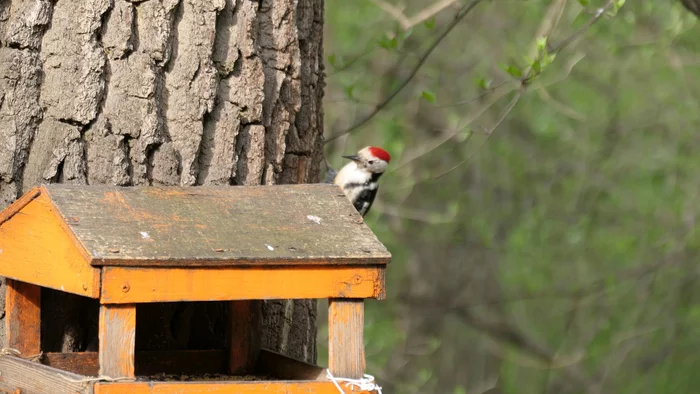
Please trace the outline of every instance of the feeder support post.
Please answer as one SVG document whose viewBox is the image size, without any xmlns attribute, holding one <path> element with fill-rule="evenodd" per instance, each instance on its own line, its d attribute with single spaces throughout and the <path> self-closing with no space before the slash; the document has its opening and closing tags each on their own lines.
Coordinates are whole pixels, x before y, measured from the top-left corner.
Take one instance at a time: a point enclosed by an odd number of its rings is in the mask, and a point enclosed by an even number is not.
<svg viewBox="0 0 700 394">
<path fill-rule="evenodd" d="M 364 314 L 364 299 L 351 299 L 338 298 L 329 300 L 329 308 L 328 312 L 329 324 L 329 369 L 334 376 L 355 379 L 362 378 L 365 368 L 365 358 L 363 338 Z"/>
</svg>

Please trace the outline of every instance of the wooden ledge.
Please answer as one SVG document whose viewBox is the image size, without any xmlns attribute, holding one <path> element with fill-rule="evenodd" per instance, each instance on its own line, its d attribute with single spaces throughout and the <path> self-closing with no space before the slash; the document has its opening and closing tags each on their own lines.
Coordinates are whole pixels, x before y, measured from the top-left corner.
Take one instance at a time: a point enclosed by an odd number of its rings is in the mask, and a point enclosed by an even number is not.
<svg viewBox="0 0 700 394">
<path fill-rule="evenodd" d="M 226 371 L 227 350 L 208 350 L 145 351 L 136 352 L 135 362 L 136 374 L 142 376 L 146 376 L 158 374 L 180 374 L 193 375 L 209 373 L 222 373 Z M 326 369 L 319 366 L 303 362 L 266 349 L 261 349 L 256 370 L 258 373 L 284 380 L 326 380 Z M 96 376 L 99 369 L 98 352 L 77 352 L 75 353 L 45 353 L 41 361 L 44 365 L 79 375 Z"/>
<path fill-rule="evenodd" d="M 165 268 L 103 267 L 101 303 L 112 304 L 188 301 L 216 301 L 262 299 L 367 298 L 385 299 L 385 266 L 362 266 L 358 267 L 338 266 L 305 266 L 301 267 L 233 267 L 211 268 Z"/>
<path fill-rule="evenodd" d="M 325 378 L 325 369 L 317 366 L 301 362 L 273 352 L 262 350 L 260 358 L 260 367 L 263 372 L 286 379 L 304 379 L 299 380 L 247 381 L 168 382 L 152 381 L 99 382 L 87 375 L 74 373 L 11 356 L 0 356 L 0 389 L 10 393 L 63 394 L 192 394 L 205 392 L 209 394 L 263 394 L 274 393 L 297 394 L 339 394 L 334 384 Z M 54 364 L 66 366 L 66 361 L 83 365 L 93 364 L 92 369 L 96 369 L 97 359 L 96 353 L 74 353 L 61 356 L 51 352 L 45 356 Z M 200 357 L 218 352 L 221 361 L 226 351 L 201 351 Z M 353 394 L 374 394 L 377 392 L 361 391 L 352 391 Z M 181 352 L 181 356 L 194 355 L 195 351 Z"/>
<path fill-rule="evenodd" d="M 228 382 L 187 382 L 175 383 L 168 382 L 100 383 L 95 384 L 94 394 L 198 394 L 202 393 L 213 394 L 269 394 L 273 393 L 296 394 L 339 394 L 338 390 L 332 382 L 314 381 L 286 381 Z M 352 391 L 352 394 L 373 394 L 377 392 L 361 391 Z"/>
</svg>

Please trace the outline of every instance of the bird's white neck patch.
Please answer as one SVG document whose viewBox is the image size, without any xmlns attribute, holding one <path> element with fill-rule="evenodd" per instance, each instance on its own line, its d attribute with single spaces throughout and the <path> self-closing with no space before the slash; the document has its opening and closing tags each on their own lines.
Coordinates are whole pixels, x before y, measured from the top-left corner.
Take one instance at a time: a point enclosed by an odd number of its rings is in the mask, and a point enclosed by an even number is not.
<svg viewBox="0 0 700 394">
<path fill-rule="evenodd" d="M 367 170 L 363 168 L 359 168 L 355 161 L 349 163 L 341 169 L 336 178 L 335 183 L 341 185 L 352 183 L 356 183 L 363 184 L 369 181 L 372 177 L 372 173 Z"/>
</svg>

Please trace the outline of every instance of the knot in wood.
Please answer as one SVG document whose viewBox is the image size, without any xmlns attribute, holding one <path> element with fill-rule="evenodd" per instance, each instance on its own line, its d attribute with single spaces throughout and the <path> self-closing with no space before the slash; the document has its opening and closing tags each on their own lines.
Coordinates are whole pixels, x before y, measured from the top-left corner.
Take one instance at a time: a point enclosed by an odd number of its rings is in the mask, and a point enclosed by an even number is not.
<svg viewBox="0 0 700 394">
<path fill-rule="evenodd" d="M 131 289 L 130 288 L 129 284 L 125 282 L 125 283 L 122 284 L 121 288 L 122 292 L 126 293 L 127 292 Z"/>
</svg>

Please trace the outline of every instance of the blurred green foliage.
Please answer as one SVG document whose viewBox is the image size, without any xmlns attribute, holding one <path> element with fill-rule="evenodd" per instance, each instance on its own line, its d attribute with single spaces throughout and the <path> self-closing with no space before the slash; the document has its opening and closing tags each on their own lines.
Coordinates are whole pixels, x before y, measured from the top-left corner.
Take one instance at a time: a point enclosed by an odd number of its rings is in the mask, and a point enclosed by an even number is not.
<svg viewBox="0 0 700 394">
<path fill-rule="evenodd" d="M 479 5 L 440 43 L 405 89 L 365 125 L 327 145 L 326 155 L 336 168 L 344 164 L 338 156 L 370 144 L 382 146 L 393 154 L 389 172 L 382 179 L 378 200 L 366 220 L 394 255 L 389 271 L 387 301 L 367 301 L 365 335 L 369 371 L 389 393 L 700 393 L 700 294 L 698 262 L 700 241 L 696 228 L 700 174 L 700 29 L 696 17 L 671 0 L 617 1 L 609 12 L 551 59 L 549 51 L 584 27 L 606 2 L 596 0 L 572 2 L 531 0 L 527 1 L 486 1 Z M 326 135 L 335 135 L 359 122 L 397 88 L 463 4 L 458 2 L 407 31 L 375 1 L 326 1 L 325 42 L 327 83 L 325 103 Z M 395 3 L 410 18 L 430 3 L 413 0 Z M 527 73 L 541 74 L 529 81 L 511 112 L 505 113 Z M 320 363 L 325 362 L 326 330 L 319 333 Z M 548 23 L 555 26 L 545 41 L 537 35 Z M 566 4 L 561 13 L 551 12 L 557 4 Z"/>
</svg>

